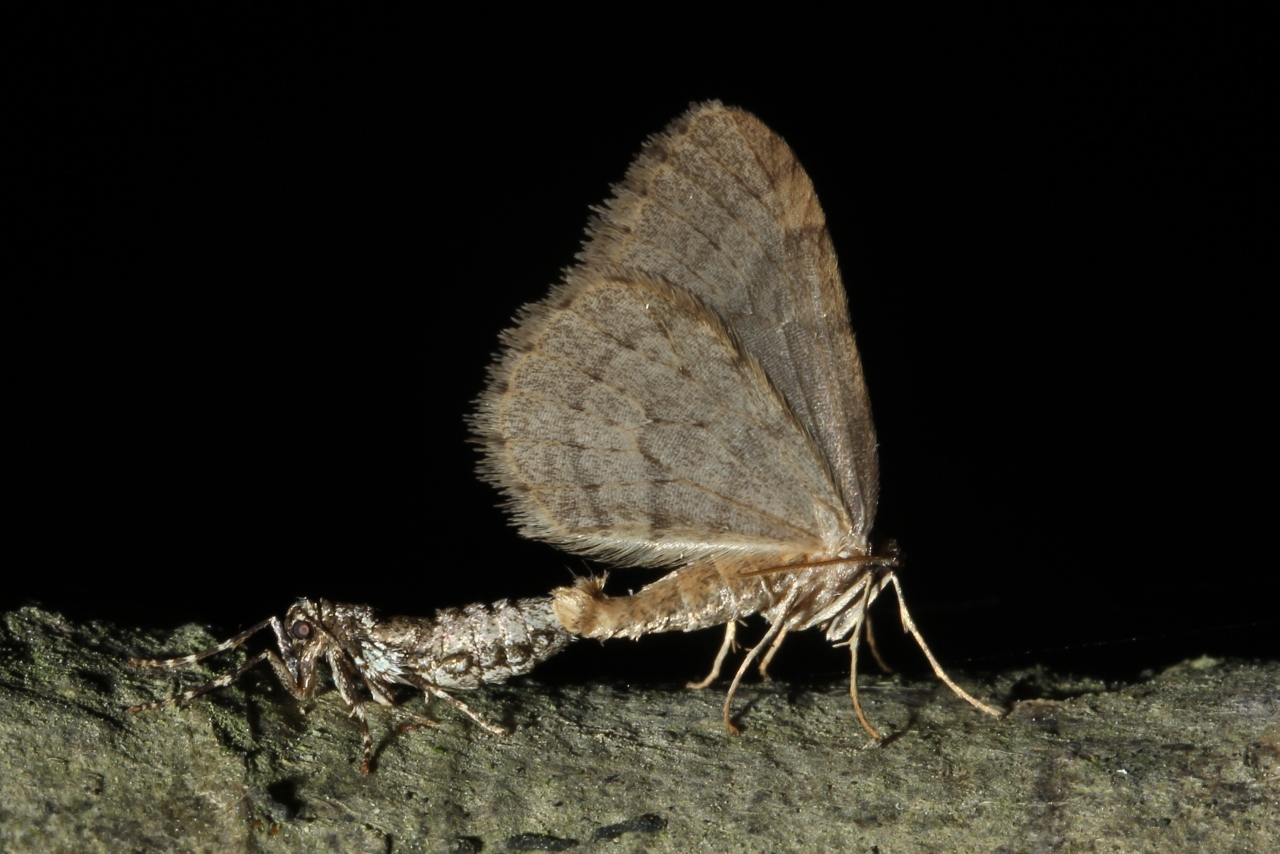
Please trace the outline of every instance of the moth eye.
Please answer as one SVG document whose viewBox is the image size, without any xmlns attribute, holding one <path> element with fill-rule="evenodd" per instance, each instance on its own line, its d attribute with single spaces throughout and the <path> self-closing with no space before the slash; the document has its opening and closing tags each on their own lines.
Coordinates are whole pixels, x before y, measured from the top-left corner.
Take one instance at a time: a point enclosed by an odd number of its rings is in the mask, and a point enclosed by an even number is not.
<svg viewBox="0 0 1280 854">
<path fill-rule="evenodd" d="M 309 638 L 312 634 L 312 627 L 309 622 L 299 621 L 292 625 L 291 632 L 294 637 L 303 640 Z"/>
</svg>

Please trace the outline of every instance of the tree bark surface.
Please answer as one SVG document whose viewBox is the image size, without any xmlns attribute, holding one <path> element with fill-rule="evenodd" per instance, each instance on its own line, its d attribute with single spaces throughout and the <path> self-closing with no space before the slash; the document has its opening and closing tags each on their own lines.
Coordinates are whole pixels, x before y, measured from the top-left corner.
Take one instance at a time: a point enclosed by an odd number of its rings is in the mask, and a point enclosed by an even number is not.
<svg viewBox="0 0 1280 854">
<path fill-rule="evenodd" d="M 975 692 L 1004 702 L 1010 713 L 1002 722 L 977 713 L 938 682 L 864 676 L 861 697 L 868 716 L 893 734 L 885 745 L 873 746 L 853 714 L 845 685 L 748 684 L 737 695 L 747 732 L 732 737 L 720 723 L 722 692 L 591 683 L 551 688 L 524 681 L 465 696 L 478 713 L 515 728 L 510 737 L 494 737 L 440 702 L 429 709 L 440 725 L 401 733 L 404 713 L 374 709 L 369 718 L 378 746 L 376 774 L 359 773 L 360 734 L 333 690 L 300 704 L 275 685 L 269 670 L 188 703 L 131 716 L 123 707 L 162 697 L 225 669 L 238 652 L 187 672 L 130 667 L 130 655 L 176 655 L 209 646 L 217 640 L 193 626 L 164 638 L 99 623 L 74 624 L 55 614 L 28 607 L 0 616 L 0 843 L 2 851 L 441 851 L 566 850 L 623 852 L 760 851 L 930 852 L 935 851 L 1280 851 L 1280 663 L 1198 660 L 1117 689 L 1034 670 L 1000 674 Z M 406 701 L 409 711 L 422 713 L 420 696 Z"/>
</svg>

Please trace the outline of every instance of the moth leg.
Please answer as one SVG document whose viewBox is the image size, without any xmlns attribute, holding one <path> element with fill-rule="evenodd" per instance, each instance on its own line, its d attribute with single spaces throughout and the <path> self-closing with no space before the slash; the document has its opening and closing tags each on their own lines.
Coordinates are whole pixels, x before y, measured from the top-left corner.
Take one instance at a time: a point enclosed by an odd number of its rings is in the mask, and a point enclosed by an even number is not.
<svg viewBox="0 0 1280 854">
<path fill-rule="evenodd" d="M 160 708 L 187 701 L 216 689 L 228 686 L 245 673 L 264 661 L 270 662 L 281 682 L 293 692 L 293 679 L 292 674 L 282 660 L 272 651 L 266 650 L 249 659 L 246 663 L 227 674 L 218 677 L 203 685 L 165 699 L 127 706 L 128 713 L 137 713 Z"/>
<path fill-rule="evenodd" d="M 867 624 L 867 604 L 870 597 L 870 590 L 862 598 L 860 606 L 860 612 L 848 645 L 851 653 L 850 672 L 850 694 L 852 703 L 856 716 L 864 728 L 876 742 L 882 743 L 884 739 L 881 735 L 870 723 L 866 717 L 861 706 L 857 685 L 857 673 L 858 651 L 860 644 L 860 635 Z"/>
<path fill-rule="evenodd" d="M 771 677 L 767 671 L 770 663 L 789 631 L 789 626 L 784 626 L 775 639 L 764 657 L 761 661 L 758 670 L 761 677 L 764 681 L 771 681 Z"/>
<path fill-rule="evenodd" d="M 373 765 L 374 742 L 368 724 L 366 708 L 367 703 L 358 691 L 358 683 L 349 658 L 341 649 L 336 647 L 326 651 L 326 658 L 329 663 L 333 680 L 345 704 L 350 708 L 349 717 L 357 721 L 361 731 L 362 743 L 361 772 L 366 775 L 371 774 Z M 314 672 L 313 665 L 310 672 Z"/>
<path fill-rule="evenodd" d="M 309 686 L 301 684 L 295 675 L 294 669 L 272 650 L 265 650 L 251 658 L 238 668 L 216 678 L 205 684 L 165 699 L 133 705 L 126 708 L 129 713 L 137 713 L 187 701 L 213 690 L 228 686 L 245 673 L 264 661 L 269 662 L 281 683 L 298 699 L 304 699 L 310 696 Z M 280 621 L 275 617 L 271 617 L 213 647 L 194 654 L 168 659 L 130 659 L 129 664 L 139 666 L 173 668 L 197 662 L 217 653 L 237 648 L 252 635 L 269 625 L 274 629 L 282 652 L 292 658 Z"/>
<path fill-rule="evenodd" d="M 371 774 L 373 769 L 373 754 L 375 746 L 369 729 L 364 702 L 356 702 L 351 707 L 349 717 L 357 720 L 362 735 L 362 757 L 360 769 L 362 774 L 367 775 Z"/>
<path fill-rule="evenodd" d="M 686 684 L 686 688 L 698 690 L 706 688 L 718 679 L 723 661 L 731 650 L 736 648 L 736 621 L 731 620 L 726 625 L 725 637 L 714 661 L 712 669 L 706 678 L 698 682 L 690 682 Z"/>
<path fill-rule="evenodd" d="M 880 586 L 892 582 L 900 605 L 900 614 L 904 629 L 913 636 L 928 660 L 936 676 L 955 692 L 960 697 L 978 709 L 997 718 L 1003 718 L 1003 713 L 993 707 L 981 702 L 959 687 L 944 671 L 931 652 L 908 612 L 896 574 L 890 572 Z"/>
<path fill-rule="evenodd" d="M 429 727 L 439 726 L 438 721 L 417 715 L 401 708 L 399 713 L 411 719 L 413 723 L 400 725 L 397 729 L 401 732 L 407 732 L 424 726 Z"/>
<path fill-rule="evenodd" d="M 872 628 L 872 619 L 871 614 L 868 610 L 865 617 L 865 635 L 868 646 L 879 668 L 885 673 L 894 673 L 893 669 L 885 662 L 879 651 Z"/>
<path fill-rule="evenodd" d="M 189 655 L 166 659 L 154 659 L 132 658 L 128 660 L 129 665 L 155 667 L 176 667 L 197 662 L 218 653 L 236 648 L 251 636 L 269 625 L 276 629 L 278 637 L 283 630 L 277 617 L 271 617 L 208 649 Z"/>
<path fill-rule="evenodd" d="M 474 722 L 486 730 L 496 735 L 503 736 L 508 735 L 508 731 L 502 727 L 494 725 L 486 721 L 463 702 L 413 673 L 405 673 L 403 677 L 413 685 L 421 690 L 429 697 L 437 697 L 447 702 Z"/>
<path fill-rule="evenodd" d="M 744 658 L 731 683 L 723 707 L 723 720 L 727 728 L 733 734 L 741 734 L 742 730 L 732 722 L 730 712 L 731 702 L 744 674 L 754 659 L 766 645 L 773 641 L 776 635 L 784 629 L 785 624 L 782 620 L 772 625 L 758 644 L 752 647 Z"/>
<path fill-rule="evenodd" d="M 405 733 L 419 729 L 423 727 L 434 727 L 439 725 L 439 722 L 431 719 L 420 716 L 399 708 L 399 713 L 411 719 L 413 723 L 407 723 L 401 724 L 396 727 L 397 732 Z"/>
</svg>

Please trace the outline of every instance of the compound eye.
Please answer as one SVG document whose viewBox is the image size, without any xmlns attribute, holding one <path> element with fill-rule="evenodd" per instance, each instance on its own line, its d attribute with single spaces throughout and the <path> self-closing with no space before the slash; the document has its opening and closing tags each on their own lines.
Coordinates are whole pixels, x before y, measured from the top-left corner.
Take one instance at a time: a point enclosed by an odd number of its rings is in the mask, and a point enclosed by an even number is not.
<svg viewBox="0 0 1280 854">
<path fill-rule="evenodd" d="M 298 621 L 293 624 L 290 630 L 292 635 L 296 638 L 301 640 L 305 640 L 312 636 L 313 630 L 311 624 L 305 621 Z"/>
</svg>

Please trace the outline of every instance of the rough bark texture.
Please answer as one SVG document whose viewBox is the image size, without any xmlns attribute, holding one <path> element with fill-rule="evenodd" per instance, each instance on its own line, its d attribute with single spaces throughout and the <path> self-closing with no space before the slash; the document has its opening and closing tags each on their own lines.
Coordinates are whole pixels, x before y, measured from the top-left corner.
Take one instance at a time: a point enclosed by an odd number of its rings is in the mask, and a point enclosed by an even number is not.
<svg viewBox="0 0 1280 854">
<path fill-rule="evenodd" d="M 306 713 L 263 675 L 188 704 L 131 717 L 121 707 L 169 693 L 175 672 L 130 668 L 129 655 L 185 652 L 214 642 L 196 627 L 162 639 L 101 624 L 79 625 L 30 607 L 4 615 L 0 633 L 0 845 L 4 851 L 455 851 L 550 850 L 667 851 L 1234 851 L 1280 851 L 1280 663 L 1190 662 L 1118 691 L 1035 672 L 1006 673 L 979 690 L 984 697 L 1003 698 L 1012 712 L 1000 723 L 978 714 L 938 683 L 864 677 L 862 699 L 871 718 L 899 735 L 882 747 L 871 746 L 852 713 L 844 686 L 749 685 L 738 696 L 748 706 L 746 735 L 733 738 L 720 724 L 721 693 L 585 684 L 554 689 L 521 683 L 466 695 L 478 712 L 516 726 L 510 738 L 493 737 L 447 707 L 433 706 L 439 727 L 399 733 L 404 715 L 376 712 L 370 721 L 381 742 L 374 776 L 358 773 L 359 733 L 333 692 L 321 694 Z"/>
</svg>

